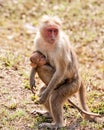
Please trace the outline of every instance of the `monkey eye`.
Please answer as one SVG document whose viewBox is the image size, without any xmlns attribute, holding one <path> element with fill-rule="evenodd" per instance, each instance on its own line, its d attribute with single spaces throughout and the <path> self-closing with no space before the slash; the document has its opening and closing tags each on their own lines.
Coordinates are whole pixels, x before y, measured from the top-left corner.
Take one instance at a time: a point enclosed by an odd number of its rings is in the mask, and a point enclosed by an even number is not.
<svg viewBox="0 0 104 130">
<path fill-rule="evenodd" d="M 54 29 L 54 33 L 57 34 L 58 33 L 58 29 Z"/>
<path fill-rule="evenodd" d="M 58 29 L 47 29 L 47 32 L 51 34 L 53 31 L 55 35 L 56 34 L 58 33 Z"/>
<path fill-rule="evenodd" d="M 51 29 L 46 30 L 50 33 L 54 30 Z"/>
</svg>

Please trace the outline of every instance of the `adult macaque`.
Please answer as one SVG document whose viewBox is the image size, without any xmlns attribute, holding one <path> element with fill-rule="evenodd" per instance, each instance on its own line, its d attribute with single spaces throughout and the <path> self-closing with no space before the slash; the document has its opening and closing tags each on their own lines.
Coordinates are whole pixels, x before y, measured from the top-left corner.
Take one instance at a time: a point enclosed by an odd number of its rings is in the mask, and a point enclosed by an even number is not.
<svg viewBox="0 0 104 130">
<path fill-rule="evenodd" d="M 64 32 L 61 29 L 61 22 L 59 18 L 55 17 L 46 16 L 42 18 L 38 32 L 35 39 L 35 51 L 38 51 L 42 53 L 46 57 L 47 61 L 50 65 L 44 65 L 39 67 L 38 66 L 36 71 L 38 72 L 39 76 L 42 80 L 47 86 L 43 88 L 42 87 L 41 95 L 39 101 L 40 104 L 44 104 L 44 105 L 53 118 L 53 123 L 44 123 L 40 124 L 40 127 L 45 127 L 45 126 L 56 129 L 65 125 L 64 123 L 63 116 L 63 105 L 66 100 L 71 96 L 77 92 L 79 92 L 80 101 L 84 110 L 89 112 L 89 108 L 86 104 L 85 97 L 85 88 L 82 83 L 81 80 L 79 73 L 76 55 L 74 52 L 68 39 Z M 89 119 L 95 120 L 94 119 L 94 113 L 93 116 L 89 114 Z M 32 75 L 34 70 L 33 69 L 31 76 L 35 77 Z"/>
</svg>

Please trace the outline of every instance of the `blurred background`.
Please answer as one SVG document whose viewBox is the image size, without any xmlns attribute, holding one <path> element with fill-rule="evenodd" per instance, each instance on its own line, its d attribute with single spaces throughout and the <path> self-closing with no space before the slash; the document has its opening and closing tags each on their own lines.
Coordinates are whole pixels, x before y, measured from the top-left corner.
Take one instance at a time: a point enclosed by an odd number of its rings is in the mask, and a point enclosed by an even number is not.
<svg viewBox="0 0 104 130">
<path fill-rule="evenodd" d="M 40 18 L 45 14 L 52 15 L 56 15 L 60 17 L 63 22 L 63 29 L 68 36 L 70 41 L 74 48 L 78 56 L 79 66 L 80 71 L 83 81 L 86 86 L 87 90 L 88 104 L 92 112 L 95 112 L 104 115 L 104 0 L 64 0 L 28 0 L 0 0 L 0 130 L 37 130 L 37 124 L 47 120 L 42 117 L 36 114 L 35 116 L 31 115 L 32 110 L 42 107 L 38 105 L 36 101 L 38 97 L 33 95 L 30 90 L 29 81 L 29 74 L 31 69 L 30 65 L 29 58 L 34 49 L 33 44 L 34 38 L 36 34 Z M 67 121 L 68 127 L 67 129 L 69 130 L 73 128 L 73 130 L 101 130 L 104 126 L 101 124 L 90 122 L 83 120 L 77 110 L 69 107 L 69 104 L 66 103 L 64 108 L 65 110 L 65 117 Z M 37 86 L 36 93 L 43 83 L 39 79 L 36 75 Z M 74 96 L 72 101 L 78 102 Z"/>
</svg>

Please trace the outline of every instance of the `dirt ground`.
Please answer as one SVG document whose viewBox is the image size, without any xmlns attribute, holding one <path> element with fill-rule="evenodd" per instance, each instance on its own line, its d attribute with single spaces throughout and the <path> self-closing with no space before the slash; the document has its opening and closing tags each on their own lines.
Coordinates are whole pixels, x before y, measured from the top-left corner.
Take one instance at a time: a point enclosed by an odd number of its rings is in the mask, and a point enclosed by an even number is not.
<svg viewBox="0 0 104 130">
<path fill-rule="evenodd" d="M 36 0 L 22 0 L 24 1 L 18 0 L 0 0 L 0 130 L 38 130 L 38 124 L 48 120 L 40 115 L 32 115 L 31 112 L 38 109 L 44 109 L 36 102 L 39 96 L 31 94 L 29 83 L 30 65 L 29 58 L 33 50 L 33 41 L 37 30 L 37 26 L 39 18 L 44 14 L 48 14 L 57 15 L 63 20 L 63 29 L 68 35 L 70 40 L 73 45 L 78 56 L 78 60 L 80 65 L 79 69 L 84 83 L 86 85 L 88 104 L 92 112 L 101 114 L 103 121 L 104 113 L 104 0 L 96 0 L 88 1 L 90 0 L 85 0 L 85 2 L 79 0 L 59 1 L 53 1 L 44 0 L 40 1 Z M 81 118 L 81 116 L 77 110 L 67 103 L 66 103 L 64 107 L 64 115 L 67 123 L 67 127 L 61 130 L 104 130 L 104 124 L 98 123 L 90 122 Z M 37 86 L 36 93 L 39 89 L 43 84 L 37 76 L 36 77 Z M 76 97 L 72 97 L 73 101 L 78 105 L 78 101 Z"/>
</svg>

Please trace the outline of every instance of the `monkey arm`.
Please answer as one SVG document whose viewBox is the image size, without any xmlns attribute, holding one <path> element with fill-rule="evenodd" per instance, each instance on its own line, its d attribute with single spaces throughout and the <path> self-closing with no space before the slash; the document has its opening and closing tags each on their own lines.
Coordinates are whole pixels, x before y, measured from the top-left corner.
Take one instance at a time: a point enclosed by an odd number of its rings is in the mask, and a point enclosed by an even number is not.
<svg viewBox="0 0 104 130">
<path fill-rule="evenodd" d="M 51 93 L 56 87 L 58 84 L 62 82 L 62 75 L 65 73 L 63 71 L 66 71 L 66 70 L 60 67 L 62 67 L 60 64 L 60 66 L 56 68 L 56 70 L 53 75 L 45 91 L 42 93 L 40 98 L 39 101 L 40 104 L 44 104 L 46 101 L 48 97 Z M 59 70 L 64 70 L 62 71 Z"/>
<path fill-rule="evenodd" d="M 36 72 L 36 68 L 34 68 L 32 67 L 30 75 L 30 87 L 31 91 L 35 94 L 34 89 L 35 86 L 36 88 L 35 84 L 35 80 L 34 79 Z"/>
</svg>

